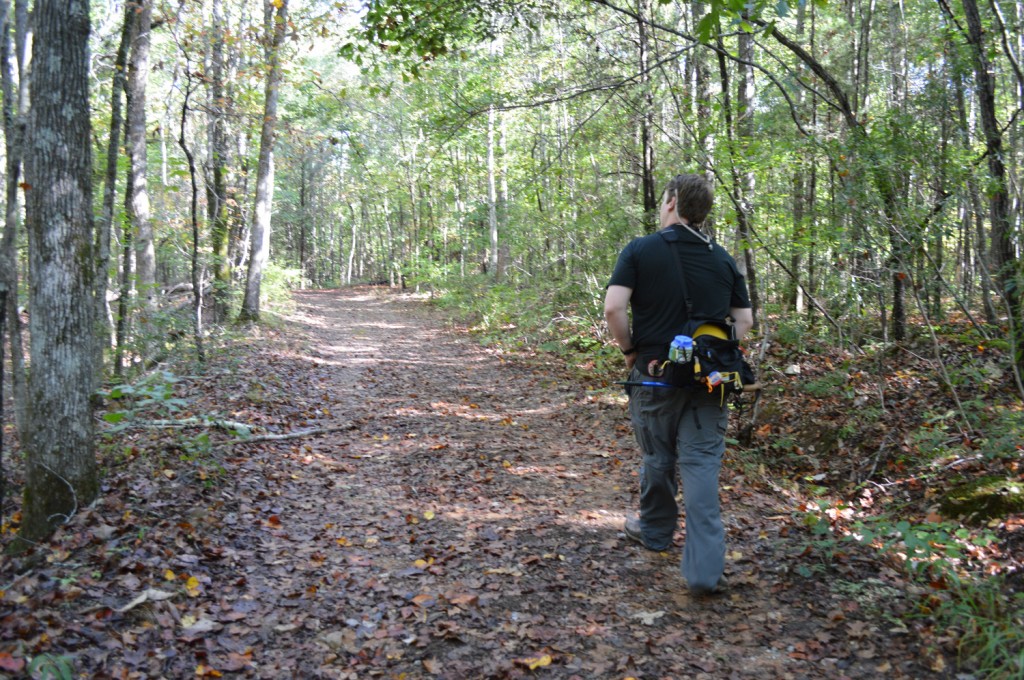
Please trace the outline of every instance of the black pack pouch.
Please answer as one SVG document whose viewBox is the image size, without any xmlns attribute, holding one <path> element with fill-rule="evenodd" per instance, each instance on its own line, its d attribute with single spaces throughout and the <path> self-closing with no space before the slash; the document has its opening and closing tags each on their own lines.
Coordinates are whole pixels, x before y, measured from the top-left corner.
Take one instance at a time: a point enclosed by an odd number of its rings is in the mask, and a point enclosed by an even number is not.
<svg viewBox="0 0 1024 680">
<path fill-rule="evenodd" d="M 699 335 L 695 340 L 695 361 L 697 374 L 696 379 L 702 381 L 712 389 L 720 384 L 725 394 L 732 394 L 742 391 L 744 385 L 749 385 L 755 383 L 755 376 L 736 340 L 719 338 L 711 335 Z M 709 382 L 709 377 L 718 374 L 718 380 Z"/>
</svg>

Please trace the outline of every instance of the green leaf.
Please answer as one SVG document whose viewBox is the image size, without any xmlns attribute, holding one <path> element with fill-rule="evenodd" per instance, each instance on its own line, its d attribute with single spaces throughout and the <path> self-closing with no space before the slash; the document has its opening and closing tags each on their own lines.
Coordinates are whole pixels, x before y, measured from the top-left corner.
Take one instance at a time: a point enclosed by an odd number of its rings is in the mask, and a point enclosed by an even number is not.
<svg viewBox="0 0 1024 680">
<path fill-rule="evenodd" d="M 717 11 L 713 11 L 703 17 L 699 23 L 696 30 L 698 39 L 703 43 L 709 43 L 714 35 L 717 33 L 718 20 L 719 16 Z"/>
<path fill-rule="evenodd" d="M 106 422 L 114 424 L 121 422 L 125 417 L 125 413 L 122 411 L 118 411 L 105 414 L 102 417 Z"/>
</svg>

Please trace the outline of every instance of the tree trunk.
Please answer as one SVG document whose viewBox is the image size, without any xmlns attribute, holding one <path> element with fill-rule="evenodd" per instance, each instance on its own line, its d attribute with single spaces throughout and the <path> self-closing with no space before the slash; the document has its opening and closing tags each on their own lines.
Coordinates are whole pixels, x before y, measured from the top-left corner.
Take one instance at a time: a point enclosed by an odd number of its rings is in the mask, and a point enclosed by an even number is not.
<svg viewBox="0 0 1024 680">
<path fill-rule="evenodd" d="M 651 0 L 637 0 L 638 47 L 641 100 L 640 120 L 641 154 L 640 172 L 641 176 L 641 187 L 645 232 L 652 233 L 659 228 L 659 200 L 656 187 L 654 149 L 654 97 L 650 75 L 650 37 L 647 23 L 651 15 Z"/>
<path fill-rule="evenodd" d="M 271 227 L 271 212 L 274 189 L 274 172 L 273 149 L 276 133 L 277 106 L 282 75 L 280 52 L 287 30 L 287 0 L 266 0 L 265 5 L 265 17 L 267 46 L 266 55 L 269 67 L 266 85 L 265 107 L 261 135 L 254 214 L 251 233 L 251 246 L 245 295 L 239 319 L 243 321 L 258 321 L 260 312 L 260 296 L 263 271 L 269 258 Z M 273 10 L 276 4 L 277 8 L 276 17 Z"/>
<path fill-rule="evenodd" d="M 208 190 L 208 215 L 210 226 L 211 252 L 214 281 L 213 289 L 214 317 L 219 321 L 227 317 L 232 271 L 229 253 L 230 221 L 227 198 L 227 181 L 228 142 L 225 126 L 226 107 L 225 86 L 226 71 L 224 53 L 224 43 L 225 25 L 222 0 L 212 0 L 212 39 L 210 65 L 210 77 L 211 81 L 209 114 L 210 136 L 210 160 L 212 183 Z"/>
<path fill-rule="evenodd" d="M 156 307 L 156 268 L 154 238 L 147 181 L 146 114 L 146 88 L 149 72 L 149 62 L 152 8 L 153 0 L 134 0 L 134 25 L 132 33 L 132 46 L 128 69 L 127 122 L 126 145 L 130 161 L 129 181 L 132 186 L 131 199 L 127 207 L 127 213 L 130 224 L 135 233 L 137 286 L 140 297 L 146 307 L 151 309 Z"/>
<path fill-rule="evenodd" d="M 1013 285 L 1017 270 L 1017 262 L 1012 235 L 1005 163 L 1003 155 L 1003 144 L 1001 128 L 996 117 L 996 92 L 984 38 L 984 32 L 976 0 L 962 0 L 967 26 L 967 37 L 971 47 L 975 70 L 975 82 L 980 116 L 985 137 L 985 144 L 989 175 L 986 192 L 988 196 L 991 227 L 991 263 L 994 269 L 994 278 L 1000 285 L 1000 293 L 1010 300 L 1010 312 L 1016 319 L 1020 316 L 1016 306 L 1021 294 L 1013 292 Z"/>
<path fill-rule="evenodd" d="M 755 327 L 758 325 L 760 301 L 753 250 L 750 246 L 751 237 L 750 233 L 753 195 L 755 195 L 755 179 L 754 170 L 749 159 L 740 157 L 738 171 L 736 175 L 737 187 L 737 250 L 742 253 L 740 267 L 747 280 Z M 742 141 L 740 149 L 749 149 L 755 133 L 754 118 L 754 74 L 752 65 L 754 60 L 753 38 L 749 33 L 741 32 L 738 36 L 740 61 L 739 68 L 739 79 L 737 83 L 737 102 L 738 116 L 736 126 L 737 137 Z"/>
<path fill-rule="evenodd" d="M 900 221 L 900 203 L 894 180 L 884 161 L 883 154 L 879 153 L 863 123 L 858 119 L 847 92 L 835 77 L 813 56 L 796 43 L 781 33 L 777 26 L 769 26 L 760 20 L 752 22 L 766 27 L 768 34 L 787 49 L 812 71 L 824 84 L 833 97 L 847 129 L 853 136 L 856 144 L 862 145 L 867 155 L 863 163 L 869 170 L 872 183 L 880 197 L 886 220 L 886 229 L 893 251 L 889 261 L 899 263 L 904 260 L 902 256 L 902 240 L 898 228 Z M 904 339 L 906 331 L 904 272 L 894 267 L 892 275 L 892 319 L 893 339 L 897 341 Z M 881 315 L 885 316 L 884 304 Z"/>
<path fill-rule="evenodd" d="M 25 115 L 21 93 L 27 90 L 27 66 L 24 59 L 25 25 L 25 1 L 18 1 L 12 17 L 9 2 L 3 2 L 2 43 L 0 50 L 0 79 L 2 83 L 4 132 L 6 157 L 6 181 L 5 185 L 6 205 L 4 230 L 0 252 L 0 287 L 7 291 L 4 304 L 8 321 L 11 352 L 11 379 L 14 404 L 15 423 L 19 432 L 23 432 L 26 426 L 27 392 L 27 376 L 22 338 L 23 327 L 18 308 L 18 289 L 17 232 L 19 220 L 19 188 Z M 20 77 L 16 88 L 11 59 L 11 29 L 13 17 L 15 48 Z M 0 332 L 0 344 L 4 343 L 4 335 Z"/>
<path fill-rule="evenodd" d="M 187 160 L 190 180 L 190 220 L 192 235 L 191 266 L 191 278 L 193 290 L 193 333 L 197 361 L 201 364 L 205 362 L 205 353 L 203 337 L 203 276 L 199 253 L 200 243 L 198 209 L 199 190 L 197 179 L 197 170 L 194 155 L 187 145 L 186 138 L 186 127 L 189 103 L 193 88 L 191 73 L 186 73 L 186 87 L 182 103 L 178 143 Z"/>
<path fill-rule="evenodd" d="M 99 489 L 90 398 L 94 366 L 92 282 L 93 252 L 92 162 L 90 142 L 89 61 L 89 3 L 85 0 L 37 0 L 34 7 L 33 87 L 25 156 L 27 229 L 29 237 L 31 361 L 28 422 L 24 445 L 27 454 L 22 537 L 33 542 L 46 536 L 94 499 Z"/>
<path fill-rule="evenodd" d="M 116 198 L 117 169 L 120 152 L 120 137 L 124 123 L 122 104 L 126 83 L 125 72 L 134 16 L 133 3 L 126 3 L 121 39 L 115 60 L 111 91 L 111 113 L 100 224 L 97 225 L 96 244 L 97 253 L 94 291 L 95 315 L 97 321 L 96 346 L 97 378 L 101 378 L 104 352 L 109 347 L 111 338 L 111 317 L 107 298 L 108 276 L 110 253 Z"/>
<path fill-rule="evenodd" d="M 492 104 L 488 109 L 487 134 L 487 171 L 488 193 L 488 220 L 490 239 L 490 258 L 489 265 L 493 276 L 499 279 L 499 241 L 497 211 L 496 177 L 495 160 L 495 108 Z"/>
<path fill-rule="evenodd" d="M 5 353 L 3 339 L 5 335 L 8 292 L 4 281 L 0 280 L 0 424 L 4 422 Z M 7 485 L 6 474 L 6 469 L 4 465 L 4 428 L 0 426 L 0 521 L 2 521 L 6 498 Z"/>
</svg>

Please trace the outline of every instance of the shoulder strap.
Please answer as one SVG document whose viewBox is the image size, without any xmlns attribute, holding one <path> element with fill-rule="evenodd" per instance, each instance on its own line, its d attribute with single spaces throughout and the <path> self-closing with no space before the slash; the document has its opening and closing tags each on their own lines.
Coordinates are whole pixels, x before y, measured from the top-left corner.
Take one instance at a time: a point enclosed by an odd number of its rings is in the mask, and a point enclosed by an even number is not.
<svg viewBox="0 0 1024 680">
<path fill-rule="evenodd" d="M 679 255 L 679 248 L 676 244 L 678 243 L 678 236 L 671 227 L 667 227 L 659 232 L 669 248 L 672 252 L 672 258 L 678 271 L 686 308 L 688 321 L 692 316 L 693 303 L 689 293 L 685 273 Z"/>
</svg>

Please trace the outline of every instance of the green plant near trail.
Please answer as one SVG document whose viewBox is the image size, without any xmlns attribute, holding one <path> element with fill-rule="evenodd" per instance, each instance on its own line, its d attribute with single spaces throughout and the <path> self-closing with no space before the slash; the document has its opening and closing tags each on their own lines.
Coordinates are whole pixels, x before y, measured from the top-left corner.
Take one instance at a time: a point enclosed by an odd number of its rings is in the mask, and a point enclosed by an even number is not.
<svg viewBox="0 0 1024 680">
<path fill-rule="evenodd" d="M 104 413 L 103 420 L 112 425 L 106 432 L 113 434 L 133 426 L 143 413 L 151 417 L 175 414 L 187 405 L 187 401 L 174 397 L 174 384 L 179 380 L 170 371 L 157 371 L 146 376 L 134 384 L 120 384 L 100 393 L 100 396 L 121 407 Z"/>
<path fill-rule="evenodd" d="M 468 324 L 484 344 L 514 349 L 537 349 L 573 358 L 590 357 L 597 359 L 607 351 L 603 327 L 603 290 L 595 283 L 549 282 L 545 284 L 516 285 L 511 283 L 496 283 L 484 276 L 460 281 L 457 285 L 440 287 L 434 304 L 451 313 L 457 322 Z"/>
<path fill-rule="evenodd" d="M 1016 593 L 1010 597 L 1006 596 L 1007 586 L 1002 579 L 962 581 L 953 574 L 951 578 L 950 597 L 940 604 L 935 614 L 937 620 L 945 627 L 959 632 L 958 651 L 960 662 L 990 680 L 1018 680 L 1024 677 L 1024 593 Z"/>
<path fill-rule="evenodd" d="M 41 654 L 34 657 L 26 669 L 29 676 L 35 680 L 72 680 L 74 676 L 74 666 L 71 658 L 64 655 Z"/>
<path fill-rule="evenodd" d="M 853 507 L 826 499 L 824 489 L 818 488 L 820 498 L 806 506 L 803 523 L 811 530 L 807 545 L 821 560 L 820 564 L 801 565 L 796 572 L 806 577 L 825 570 L 846 542 L 869 546 L 881 553 L 900 557 L 910 579 L 919 583 L 928 596 L 912 614 L 932 617 L 936 628 L 956 636 L 961 667 L 977 672 L 980 679 L 1005 680 L 1024 678 L 1024 594 L 1012 592 L 1002 577 L 970 572 L 971 557 L 996 541 L 997 537 L 988 529 L 971 529 L 951 521 L 936 523 L 913 523 L 884 516 L 854 519 Z"/>
<path fill-rule="evenodd" d="M 155 424 L 166 428 L 190 426 L 201 428 L 198 432 L 191 434 L 180 433 L 176 435 L 173 443 L 181 452 L 181 459 L 186 462 L 195 463 L 208 467 L 211 450 L 211 444 L 208 428 L 213 422 L 208 418 L 192 418 L 181 421 L 172 420 L 189 404 L 187 400 L 175 396 L 174 387 L 179 380 L 171 371 L 158 371 L 144 377 L 136 383 L 118 385 L 100 393 L 112 406 L 101 418 L 111 426 L 104 432 L 105 439 L 112 442 L 119 442 L 119 436 L 129 429 Z M 250 432 L 235 430 L 242 437 L 248 436 Z M 214 470 L 221 470 L 219 463 L 212 462 Z"/>
<path fill-rule="evenodd" d="M 291 291 L 300 288 L 304 285 L 304 278 L 301 268 L 291 268 L 280 266 L 271 262 L 266 265 L 262 277 L 260 290 L 262 299 L 267 306 L 277 309 L 289 310 L 294 308 L 294 303 Z"/>
</svg>

